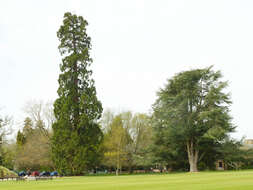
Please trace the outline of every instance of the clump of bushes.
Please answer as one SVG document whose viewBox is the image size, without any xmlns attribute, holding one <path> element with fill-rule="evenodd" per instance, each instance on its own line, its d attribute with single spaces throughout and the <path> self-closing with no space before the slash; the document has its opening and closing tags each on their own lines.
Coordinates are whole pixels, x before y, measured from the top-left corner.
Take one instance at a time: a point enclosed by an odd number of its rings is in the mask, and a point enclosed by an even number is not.
<svg viewBox="0 0 253 190">
<path fill-rule="evenodd" d="M 8 169 L 4 167 L 0 166 L 0 177 L 17 177 L 18 176 L 15 172 L 11 171 Z"/>
</svg>

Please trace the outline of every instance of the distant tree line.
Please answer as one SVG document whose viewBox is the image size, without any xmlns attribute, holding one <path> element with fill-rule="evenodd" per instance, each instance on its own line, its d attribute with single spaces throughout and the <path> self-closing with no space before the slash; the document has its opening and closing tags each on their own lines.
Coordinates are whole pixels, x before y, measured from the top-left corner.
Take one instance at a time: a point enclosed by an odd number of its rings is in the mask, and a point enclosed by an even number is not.
<svg viewBox="0 0 253 190">
<path fill-rule="evenodd" d="M 99 125 L 103 135 L 103 139 L 99 146 L 98 156 L 94 160 L 94 164 L 80 172 L 79 175 L 94 172 L 108 172 L 118 174 L 123 172 L 132 173 L 136 171 L 149 172 L 153 169 L 164 171 L 165 167 L 169 171 L 189 171 L 190 167 L 186 147 L 178 140 L 171 142 L 167 129 L 162 129 L 156 126 L 156 120 L 153 115 L 141 114 L 134 114 L 129 111 L 119 113 L 115 113 L 110 110 L 106 110 L 99 121 Z M 1 146 L 1 165 L 13 170 L 27 170 L 31 171 L 38 170 L 58 170 L 52 158 L 52 150 L 51 139 L 53 131 L 50 127 L 48 130 L 43 122 L 36 122 L 28 117 L 24 121 L 22 130 L 17 132 L 16 142 L 8 142 L 6 139 Z M 213 142 L 207 140 L 201 144 L 201 156 L 198 163 L 198 170 L 215 170 L 215 161 L 222 159 L 226 164 L 229 169 L 235 169 L 252 168 L 253 160 L 253 151 L 244 147 L 242 141 L 237 141 L 227 137 L 220 142 Z M 76 174 L 66 173 L 65 175 L 78 175 Z"/>
</svg>

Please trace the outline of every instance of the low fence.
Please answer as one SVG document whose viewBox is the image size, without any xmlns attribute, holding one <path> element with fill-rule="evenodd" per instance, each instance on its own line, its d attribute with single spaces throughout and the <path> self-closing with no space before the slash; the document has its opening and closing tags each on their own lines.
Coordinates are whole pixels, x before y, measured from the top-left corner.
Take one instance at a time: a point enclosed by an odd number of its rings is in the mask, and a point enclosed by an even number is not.
<svg viewBox="0 0 253 190">
<path fill-rule="evenodd" d="M 0 177 L 0 181 L 23 181 L 27 180 L 31 181 L 46 180 L 51 180 L 54 178 L 51 176 L 38 176 L 34 177 Z"/>
</svg>

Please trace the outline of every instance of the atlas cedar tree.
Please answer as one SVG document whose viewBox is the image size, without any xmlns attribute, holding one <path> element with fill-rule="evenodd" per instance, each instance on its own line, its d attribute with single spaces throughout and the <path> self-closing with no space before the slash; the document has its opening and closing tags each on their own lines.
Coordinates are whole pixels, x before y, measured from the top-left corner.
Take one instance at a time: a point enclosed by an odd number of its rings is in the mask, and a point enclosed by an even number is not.
<svg viewBox="0 0 253 190">
<path fill-rule="evenodd" d="M 101 102 L 97 98 L 93 79 L 91 78 L 92 72 L 89 68 L 92 62 L 90 55 L 91 45 L 91 38 L 86 34 L 87 21 L 82 17 L 68 12 L 64 14 L 63 24 L 60 28 L 57 33 L 60 42 L 59 49 L 60 52 L 63 57 L 60 67 L 61 73 L 58 80 L 59 84 L 58 93 L 59 97 L 54 104 L 54 113 L 57 121 L 53 124 L 52 151 L 52 158 L 56 168 L 61 174 L 72 175 L 76 175 L 80 174 L 85 170 L 94 167 L 99 157 L 99 148 L 103 136 L 97 121 L 101 116 L 102 110 Z"/>
<path fill-rule="evenodd" d="M 201 149 L 205 149 L 205 145 L 203 142 L 209 141 L 220 142 L 226 138 L 229 132 L 234 131 L 234 127 L 231 122 L 231 118 L 229 114 L 229 107 L 231 103 L 229 94 L 225 93 L 224 90 L 227 86 L 227 82 L 223 82 L 219 79 L 222 77 L 220 71 L 214 72 L 210 66 L 209 68 L 199 69 L 182 72 L 178 74 L 168 81 L 165 87 L 158 92 L 158 97 L 153 107 L 154 113 L 155 127 L 166 134 L 166 136 L 168 144 L 173 143 L 174 145 L 178 144 L 180 146 L 183 144 L 187 153 L 191 172 L 195 172 L 198 171 L 197 165 L 199 160 L 202 155 Z"/>
</svg>

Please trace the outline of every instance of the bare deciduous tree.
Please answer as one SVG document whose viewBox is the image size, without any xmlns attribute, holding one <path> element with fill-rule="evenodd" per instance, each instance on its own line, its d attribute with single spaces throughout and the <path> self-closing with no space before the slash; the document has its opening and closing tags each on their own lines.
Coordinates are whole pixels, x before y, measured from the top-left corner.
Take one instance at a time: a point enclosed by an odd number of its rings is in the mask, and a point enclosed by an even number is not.
<svg viewBox="0 0 253 190">
<path fill-rule="evenodd" d="M 43 122 L 47 130 L 50 130 L 53 123 L 54 123 L 55 119 L 54 113 L 53 110 L 53 101 L 49 101 L 45 102 L 41 100 L 29 100 L 31 101 L 27 101 L 23 108 L 24 112 L 31 118 L 34 124 L 41 121 Z"/>
</svg>

